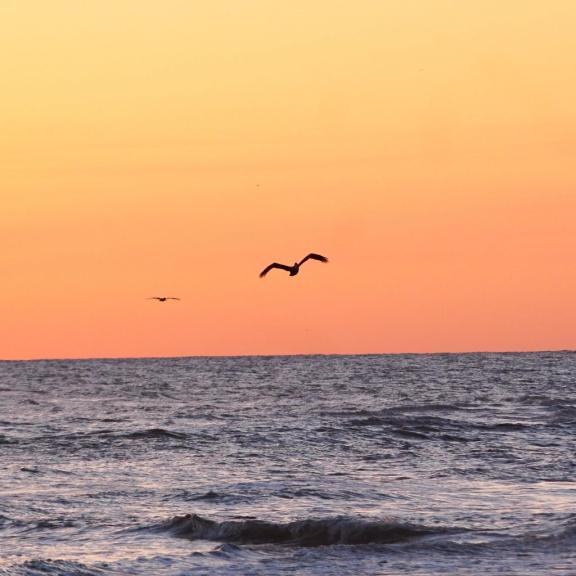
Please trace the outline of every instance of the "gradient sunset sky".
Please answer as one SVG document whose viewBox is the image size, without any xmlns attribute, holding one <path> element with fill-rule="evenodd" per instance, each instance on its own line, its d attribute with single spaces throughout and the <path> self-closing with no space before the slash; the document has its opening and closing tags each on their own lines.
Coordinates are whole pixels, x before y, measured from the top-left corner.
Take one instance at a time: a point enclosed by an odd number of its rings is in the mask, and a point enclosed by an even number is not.
<svg viewBox="0 0 576 576">
<path fill-rule="evenodd" d="M 572 0 L 209 0 L 3 0 L 0 4 L 0 359 L 252 354 L 410 352 L 561 349 L 576 349 L 576 3 Z M 330 257 L 329 265 L 309 261 L 295 279 L 278 270 L 259 280 L 258 272 L 272 260 L 290 264 L 312 250 Z M 145 298 L 156 295 L 180 296 L 182 301 L 162 304 Z"/>
</svg>

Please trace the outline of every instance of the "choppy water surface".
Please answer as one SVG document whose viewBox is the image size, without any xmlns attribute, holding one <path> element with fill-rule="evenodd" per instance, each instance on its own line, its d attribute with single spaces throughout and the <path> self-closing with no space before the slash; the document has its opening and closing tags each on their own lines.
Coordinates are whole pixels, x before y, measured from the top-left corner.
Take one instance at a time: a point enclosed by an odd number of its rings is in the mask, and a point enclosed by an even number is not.
<svg viewBox="0 0 576 576">
<path fill-rule="evenodd" d="M 575 489 L 576 354 L 571 353 L 203 358 L 143 360 L 0 362 L 0 575 L 204 574 L 401 575 L 576 574 L 576 496 Z"/>
</svg>

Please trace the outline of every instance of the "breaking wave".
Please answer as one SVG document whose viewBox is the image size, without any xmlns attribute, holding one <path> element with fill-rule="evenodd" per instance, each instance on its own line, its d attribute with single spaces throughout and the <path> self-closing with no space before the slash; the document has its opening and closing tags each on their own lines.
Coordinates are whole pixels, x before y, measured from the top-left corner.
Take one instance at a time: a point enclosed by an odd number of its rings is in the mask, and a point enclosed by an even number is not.
<svg viewBox="0 0 576 576">
<path fill-rule="evenodd" d="M 380 544 L 397 543 L 423 536 L 448 532 L 447 529 L 428 527 L 399 522 L 391 519 L 377 520 L 369 520 L 344 517 L 337 517 L 321 519 L 309 519 L 283 523 L 278 523 L 256 519 L 236 520 L 220 522 L 207 519 L 195 514 L 189 514 L 182 516 L 178 516 L 156 527 L 159 531 L 166 531 L 176 536 L 193 540 L 207 540 L 247 544 L 288 544 L 304 546 Z"/>
</svg>

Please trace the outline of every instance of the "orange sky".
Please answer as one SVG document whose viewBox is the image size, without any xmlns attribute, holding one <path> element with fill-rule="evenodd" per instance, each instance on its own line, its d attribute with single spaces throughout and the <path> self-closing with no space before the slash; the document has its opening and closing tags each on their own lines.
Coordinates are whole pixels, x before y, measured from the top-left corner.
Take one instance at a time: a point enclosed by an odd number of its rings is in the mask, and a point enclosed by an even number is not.
<svg viewBox="0 0 576 576">
<path fill-rule="evenodd" d="M 284 3 L 267 0 L 105 0 L 81 3 L 76 0 L 6 0 L 0 4 L 0 359 L 231 354 L 413 352 L 576 348 L 576 53 L 576 3 L 571 0 L 433 0 L 293 0 Z M 301 275 L 293 279 L 277 270 L 261 281 L 257 273 L 272 260 L 290 263 L 312 250 L 329 256 L 331 264 L 307 263 Z M 182 301 L 160 304 L 145 298 L 158 294 L 181 296 Z"/>
</svg>

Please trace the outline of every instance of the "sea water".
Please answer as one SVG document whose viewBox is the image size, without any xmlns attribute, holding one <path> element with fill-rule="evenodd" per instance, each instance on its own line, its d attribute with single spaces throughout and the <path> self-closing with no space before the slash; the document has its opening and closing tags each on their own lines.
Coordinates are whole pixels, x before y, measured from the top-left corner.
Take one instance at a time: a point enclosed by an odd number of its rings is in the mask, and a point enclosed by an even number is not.
<svg viewBox="0 0 576 576">
<path fill-rule="evenodd" d="M 525 575 L 576 574 L 576 353 L 255 357 L 0 362 L 0 575 L 109 575 L 113 574 L 308 575 Z"/>
</svg>

